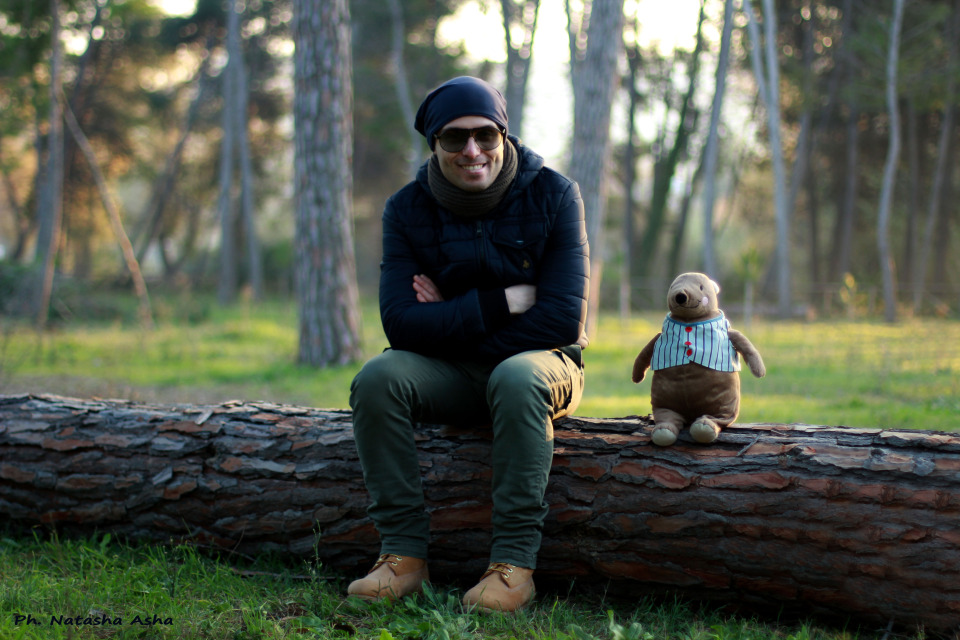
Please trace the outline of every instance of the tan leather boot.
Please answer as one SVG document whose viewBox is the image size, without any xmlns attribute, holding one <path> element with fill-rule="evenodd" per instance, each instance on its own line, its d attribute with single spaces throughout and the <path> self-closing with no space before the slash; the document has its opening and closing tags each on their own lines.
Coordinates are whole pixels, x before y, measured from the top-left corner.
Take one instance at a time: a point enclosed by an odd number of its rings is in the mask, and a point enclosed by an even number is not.
<svg viewBox="0 0 960 640">
<path fill-rule="evenodd" d="M 535 588 L 532 576 L 535 570 L 516 566 L 508 563 L 495 562 L 490 564 L 477 585 L 472 588 L 464 595 L 463 603 L 467 608 L 476 607 L 482 611 L 490 612 L 495 611 L 511 612 L 522 608 L 531 602 L 535 595 Z"/>
<path fill-rule="evenodd" d="M 411 557 L 392 554 L 382 554 L 368 574 L 363 578 L 353 581 L 348 588 L 348 595 L 355 596 L 368 601 L 376 601 L 386 599 L 397 599 L 413 593 L 421 592 L 423 582 L 429 583 L 429 574 L 425 560 Z"/>
</svg>

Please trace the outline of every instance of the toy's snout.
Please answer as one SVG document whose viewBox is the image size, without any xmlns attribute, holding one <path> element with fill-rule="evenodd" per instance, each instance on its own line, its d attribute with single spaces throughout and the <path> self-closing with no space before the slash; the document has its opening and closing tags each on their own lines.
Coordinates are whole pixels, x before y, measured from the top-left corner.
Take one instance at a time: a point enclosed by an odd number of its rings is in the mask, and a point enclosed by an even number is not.
<svg viewBox="0 0 960 640">
<path fill-rule="evenodd" d="M 688 299 L 687 295 L 685 293 L 681 292 L 676 295 L 675 298 L 677 304 L 682 305 L 686 304 L 686 303 Z"/>
</svg>

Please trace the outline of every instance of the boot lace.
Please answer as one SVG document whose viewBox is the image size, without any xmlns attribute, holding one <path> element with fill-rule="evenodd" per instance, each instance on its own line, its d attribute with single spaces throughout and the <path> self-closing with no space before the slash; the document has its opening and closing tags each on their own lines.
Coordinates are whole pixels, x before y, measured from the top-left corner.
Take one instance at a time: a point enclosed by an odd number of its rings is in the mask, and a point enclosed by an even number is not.
<svg viewBox="0 0 960 640">
<path fill-rule="evenodd" d="M 515 566 L 509 563 L 495 562 L 490 564 L 481 579 L 485 578 L 495 572 L 500 573 L 506 581 L 509 581 L 514 571 Z"/>
<path fill-rule="evenodd" d="M 388 563 L 396 568 L 403 559 L 403 557 L 393 554 L 381 554 L 378 558 L 369 573 L 371 573 L 387 562 Z"/>
</svg>

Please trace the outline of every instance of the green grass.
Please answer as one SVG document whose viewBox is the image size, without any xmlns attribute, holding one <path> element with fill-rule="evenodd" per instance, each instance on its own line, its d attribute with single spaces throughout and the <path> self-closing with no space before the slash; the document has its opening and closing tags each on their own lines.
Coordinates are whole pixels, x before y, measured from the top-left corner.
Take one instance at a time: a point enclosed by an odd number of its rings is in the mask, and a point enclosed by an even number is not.
<svg viewBox="0 0 960 640">
<path fill-rule="evenodd" d="M 19 325 L 8 332 L 1 367 L 0 388 L 30 389 L 30 385 L 65 395 L 87 395 L 176 402 L 217 402 L 230 399 L 267 400 L 324 407 L 347 407 L 350 380 L 361 364 L 318 370 L 299 366 L 296 361 L 297 339 L 297 309 L 292 301 L 272 301 L 256 304 L 248 303 L 223 309 L 211 305 L 202 322 L 186 321 L 173 317 L 157 323 L 155 330 L 144 333 L 133 323 L 93 323 L 40 334 Z M 374 309 L 365 312 L 364 344 L 368 353 L 376 353 L 387 345 Z"/>
<path fill-rule="evenodd" d="M 532 607 L 515 615 L 481 615 L 462 609 L 459 590 L 438 588 L 400 602 L 367 604 L 342 597 L 345 582 L 340 577 L 325 575 L 313 561 L 292 567 L 272 557 L 243 561 L 238 567 L 228 558 L 211 557 L 190 546 L 132 546 L 104 538 L 68 539 L 8 535 L 0 538 L 0 636 L 6 640 L 54 640 L 78 638 L 220 640 L 351 638 L 444 640 L 471 640 L 520 638 L 562 640 L 848 640 L 871 636 L 806 622 L 786 624 L 730 615 L 677 600 L 638 599 L 626 604 L 601 595 L 572 597 L 567 594 L 542 593 Z M 81 624 L 106 617 L 111 624 Z M 26 624 L 27 615 L 41 624 Z"/>
<path fill-rule="evenodd" d="M 783 623 L 729 615 L 681 601 L 635 600 L 629 604 L 599 595 L 542 593 L 533 609 L 515 616 L 479 616 L 461 610 L 458 591 L 439 584 L 437 592 L 395 604 L 360 605 L 342 597 L 349 576 L 327 575 L 314 563 L 292 566 L 278 558 L 211 557 L 192 547 L 121 544 L 108 538 L 73 540 L 8 533 L 0 541 L 0 639 L 92 638 L 195 639 L 299 638 L 454 639 L 509 638 L 651 640 L 844 640 L 881 635 L 872 630 L 849 632 L 811 623 Z M 297 315 L 293 301 L 246 302 L 221 310 L 210 299 L 156 299 L 157 329 L 144 333 L 130 320 L 72 323 L 41 335 L 24 325 L 0 319 L 0 393 L 28 391 L 178 403 L 218 402 L 230 399 L 263 400 L 320 407 L 347 407 L 349 383 L 361 364 L 316 370 L 296 365 Z M 915 320 L 892 326 L 871 321 L 797 322 L 755 321 L 751 327 L 740 326 L 763 354 L 769 374 L 759 381 L 744 372 L 741 422 L 791 422 L 953 430 L 960 427 L 960 322 L 934 319 Z M 649 379 L 638 386 L 629 381 L 633 358 L 660 327 L 662 313 L 640 314 L 624 325 L 614 317 L 602 317 L 598 334 L 586 353 L 587 388 L 577 415 L 611 417 L 649 413 Z M 364 346 L 368 358 L 386 346 L 374 304 L 364 306 Z M 122 619 L 123 625 L 74 626 L 50 624 L 51 616 L 90 618 L 104 614 Z M 44 626 L 15 625 L 17 614 L 35 616 Z M 157 616 L 172 623 L 148 626 L 133 624 L 138 614 L 145 621 Z M 263 572 L 243 576 L 233 569 Z"/>
<path fill-rule="evenodd" d="M 294 596 L 290 581 L 245 580 L 232 572 L 227 564 L 206 559 L 188 547 L 141 546 L 135 547 L 116 545 L 106 535 L 103 539 L 77 540 L 3 539 L 0 543 L 0 571 L 4 588 L 0 609 L 5 613 L 0 620 L 0 638 L 207 638 L 264 638 L 277 628 L 280 620 L 290 614 L 299 615 L 302 609 L 290 609 Z M 17 623 L 16 614 L 35 618 L 40 624 Z M 103 619 L 105 615 L 110 624 L 82 624 L 83 620 Z"/>
<path fill-rule="evenodd" d="M 347 408 L 349 383 L 361 364 L 318 370 L 297 365 L 297 313 L 294 301 L 248 302 L 224 309 L 203 301 L 161 300 L 162 318 L 155 330 L 146 334 L 129 322 L 70 325 L 42 335 L 22 325 L 9 325 L 0 340 L 0 392 L 27 391 L 185 403 L 217 402 L 234 399 L 271 401 L 328 408 Z M 957 430 L 960 424 L 960 322 L 940 319 L 909 320 L 893 326 L 877 322 L 844 320 L 809 322 L 755 321 L 750 328 L 739 326 L 763 354 L 769 374 L 759 381 L 744 370 L 741 422 L 809 423 L 869 427 Z M 629 380 L 633 359 L 641 347 L 660 329 L 662 313 L 639 314 L 624 325 L 616 317 L 603 316 L 597 335 L 586 352 L 586 389 L 578 416 L 615 417 L 649 413 L 649 378 L 637 386 Z M 387 347 L 374 304 L 364 306 L 364 348 L 367 358 Z"/>
<path fill-rule="evenodd" d="M 745 367 L 741 374 L 742 392 L 741 422 L 807 423 L 867 427 L 960 430 L 960 322 L 940 319 L 921 319 L 890 325 L 878 322 L 825 321 L 805 322 L 756 321 L 748 328 L 733 324 L 750 338 L 765 360 L 767 376 L 756 380 Z M 649 377 L 638 386 L 629 381 L 632 362 L 640 348 L 659 331 L 662 316 L 646 314 L 623 326 L 615 318 L 603 318 L 598 338 L 587 352 L 587 389 L 578 414 L 601 417 L 649 413 Z"/>
</svg>

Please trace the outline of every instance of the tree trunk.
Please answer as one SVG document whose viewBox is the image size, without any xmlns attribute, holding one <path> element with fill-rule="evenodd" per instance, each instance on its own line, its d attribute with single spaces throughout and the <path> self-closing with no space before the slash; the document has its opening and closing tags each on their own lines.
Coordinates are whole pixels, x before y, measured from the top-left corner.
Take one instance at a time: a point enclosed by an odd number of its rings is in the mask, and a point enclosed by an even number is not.
<svg viewBox="0 0 960 640">
<path fill-rule="evenodd" d="M 841 99 L 840 113 L 846 113 L 846 122 L 844 140 L 845 149 L 843 171 L 839 173 L 838 179 L 841 183 L 838 189 L 838 199 L 830 250 L 830 262 L 826 278 L 841 281 L 850 270 L 851 245 L 857 201 L 859 161 L 859 113 L 855 99 L 848 95 Z M 859 65 L 854 50 L 849 41 L 856 33 L 857 25 L 853 0 L 844 0 L 841 8 L 843 15 L 843 22 L 838 74 L 844 84 L 850 86 L 856 81 Z"/>
<path fill-rule="evenodd" d="M 779 62 L 777 40 L 777 23 L 775 6 L 773 0 L 763 0 L 764 16 L 767 83 L 767 109 L 769 126 L 770 150 L 773 161 L 775 212 L 777 235 L 777 269 L 778 313 L 780 317 L 790 317 L 792 304 L 790 256 L 790 210 L 786 202 L 788 186 L 786 181 L 780 129 L 781 119 L 780 115 Z"/>
<path fill-rule="evenodd" d="M 960 609 L 960 435 L 926 431 L 862 429 L 811 425 L 739 424 L 726 428 L 713 446 L 696 445 L 684 434 L 673 448 L 652 446 L 649 419 L 634 417 L 612 419 L 566 419 L 556 423 L 553 468 L 546 496 L 551 508 L 545 527 L 537 576 L 589 583 L 613 581 L 621 593 L 673 592 L 720 602 L 800 610 L 804 614 L 838 613 L 872 621 L 924 624 L 928 630 L 956 630 Z M 356 574 L 366 569 L 378 549 L 377 535 L 365 512 L 368 502 L 355 449 L 350 412 L 259 403 L 204 406 L 165 406 L 26 395 L 0 397 L 0 515 L 28 527 L 42 522 L 65 532 L 112 532 L 143 540 L 181 540 L 255 554 L 270 550 L 319 560 L 325 567 Z M 482 430 L 423 425 L 418 431 L 426 501 L 432 520 L 431 572 L 438 576 L 472 575 L 482 570 L 490 533 L 490 437 Z"/>
<path fill-rule="evenodd" d="M 239 277 L 237 261 L 237 227 L 233 191 L 235 134 L 236 102 L 236 76 L 233 72 L 233 67 L 240 62 L 230 55 L 221 79 L 221 105 L 222 134 L 219 163 L 219 184 L 218 209 L 220 224 L 220 270 L 218 284 L 218 301 L 222 304 L 231 303 L 236 297 Z M 228 23 L 232 22 L 234 13 L 231 9 L 228 13 Z"/>
<path fill-rule="evenodd" d="M 942 197 L 950 168 L 949 160 L 952 137 L 955 133 L 954 126 L 956 88 L 956 71 L 958 63 L 958 49 L 957 38 L 960 34 L 960 8 L 954 5 L 947 29 L 946 38 L 948 44 L 947 82 L 943 113 L 941 120 L 941 130 L 937 148 L 937 160 L 921 246 L 916 253 L 916 261 L 913 268 L 913 311 L 918 314 L 922 309 L 923 293 L 925 288 L 930 260 L 933 253 L 933 237 L 941 207 Z M 911 210 L 911 217 L 919 214 Z"/>
<path fill-rule="evenodd" d="M 391 45 L 390 62 L 392 74 L 394 78 L 394 87 L 403 121 L 409 125 L 415 121 L 415 115 L 416 111 L 410 93 L 410 84 L 407 76 L 404 52 L 404 45 L 406 41 L 406 30 L 402 7 L 399 0 L 387 0 L 391 15 Z M 414 179 L 421 163 L 424 148 L 422 138 L 411 126 L 407 126 L 407 131 L 409 142 L 406 156 L 407 176 L 410 181 Z"/>
<path fill-rule="evenodd" d="M 807 195 L 807 204 L 810 242 L 809 254 L 810 279 L 812 286 L 809 298 L 812 305 L 816 305 L 815 298 L 816 294 L 824 284 L 821 267 L 820 214 L 818 183 L 818 176 L 814 174 L 813 168 L 811 165 L 804 173 L 805 188 Z M 808 162 L 812 162 L 813 158 L 808 155 Z"/>
<path fill-rule="evenodd" d="M 45 184 L 38 201 L 38 216 L 39 220 L 35 262 L 38 268 L 37 276 L 39 285 L 35 290 L 34 308 L 37 327 L 44 328 L 47 323 L 62 222 L 62 200 L 64 173 L 64 148 L 62 115 L 59 95 L 61 91 L 63 54 L 61 41 L 60 0 L 50 0 L 51 20 L 50 36 L 51 42 L 50 73 L 50 113 L 47 137 L 47 156 L 44 177 Z"/>
<path fill-rule="evenodd" d="M 507 58 L 506 65 L 506 85 L 504 94 L 506 98 L 510 133 L 522 138 L 524 109 L 532 59 L 534 39 L 539 11 L 540 0 L 501 0 Z M 522 36 L 519 42 L 514 42 L 513 36 L 515 28 Z"/>
<path fill-rule="evenodd" d="M 908 95 L 905 98 L 904 136 L 905 140 L 905 161 L 907 169 L 907 191 L 906 204 L 907 218 L 903 241 L 900 273 L 903 282 L 910 286 L 914 283 L 914 267 L 919 241 L 918 229 L 921 216 L 921 158 L 919 124 L 920 117 L 918 113 L 916 96 Z"/>
<path fill-rule="evenodd" d="M 344 364 L 361 358 L 359 299 L 357 286 L 352 221 L 352 168 L 353 146 L 351 44 L 348 0 L 294 0 L 295 78 L 294 116 L 295 122 L 296 273 L 299 308 L 299 362 L 314 366 Z"/>
<path fill-rule="evenodd" d="M 637 181 L 636 117 L 641 102 L 641 95 L 637 88 L 642 62 L 642 56 L 639 45 L 635 41 L 631 48 L 625 47 L 627 63 L 626 88 L 628 98 L 626 136 L 623 165 L 624 169 L 624 208 L 622 226 L 621 248 L 622 254 L 619 289 L 619 313 L 622 326 L 626 326 L 632 310 L 632 294 L 633 280 L 632 275 L 634 230 L 635 226 L 635 193 Z M 639 18 L 634 30 L 639 31 Z"/>
<path fill-rule="evenodd" d="M 842 281 L 851 268 L 852 244 L 857 208 L 859 177 L 859 146 L 860 142 L 859 123 L 860 115 L 854 103 L 848 103 L 848 111 L 845 140 L 845 160 L 843 178 L 843 195 L 838 209 L 832 248 L 832 275 L 835 280 Z"/>
<path fill-rule="evenodd" d="M 812 9 L 810 0 L 805 0 L 801 13 L 802 49 L 803 54 L 802 89 L 803 95 L 801 111 L 799 118 L 800 128 L 798 135 L 787 195 L 787 220 L 796 219 L 797 203 L 801 190 L 808 186 L 808 178 L 814 153 L 815 139 L 812 97 L 815 93 L 814 51 L 815 13 Z M 813 301 L 816 287 L 819 283 L 818 270 L 817 229 L 816 210 L 813 202 L 808 199 L 807 208 L 810 227 L 809 266 L 811 275 L 809 300 Z M 807 193 L 813 197 L 814 192 L 808 189 Z"/>
<path fill-rule="evenodd" d="M 932 254 L 932 265 L 931 274 L 936 276 L 931 283 L 931 291 L 935 293 L 936 305 L 934 309 L 937 313 L 945 311 L 944 303 L 949 304 L 948 297 L 951 283 L 956 284 L 952 274 L 956 274 L 956 270 L 950 266 L 954 254 L 950 251 L 951 231 L 951 225 L 956 222 L 957 214 L 957 206 L 949 206 L 942 210 L 938 218 Z M 955 180 L 947 180 L 943 187 L 944 191 L 942 203 L 955 203 L 956 191 Z M 957 167 L 957 145 L 951 145 L 949 162 L 952 167 Z"/>
<path fill-rule="evenodd" d="M 585 40 L 577 28 L 569 0 L 565 4 L 568 18 L 571 74 L 574 97 L 574 127 L 569 175 L 578 183 L 584 206 L 587 232 L 591 247 L 591 293 L 589 303 L 587 325 L 588 336 L 594 334 L 598 321 L 602 270 L 605 250 L 602 239 L 605 219 L 606 191 L 604 178 L 610 150 L 610 131 L 611 111 L 618 83 L 617 62 L 622 43 L 623 15 L 623 0 L 600 0 L 583 9 L 590 14 Z"/>
<path fill-rule="evenodd" d="M 8 245 L 8 258 L 17 263 L 31 228 L 30 218 L 27 214 L 25 205 L 18 196 L 18 188 L 9 171 L 4 170 L 2 177 L 6 203 L 9 213 L 11 225 L 15 232 L 16 239 Z M 2 155 L 3 139 L 0 135 L 0 167 L 6 164 Z"/>
<path fill-rule="evenodd" d="M 806 180 L 806 174 L 810 165 L 809 159 L 813 152 L 813 107 L 811 103 L 815 92 L 813 62 L 814 53 L 813 34 L 815 27 L 812 23 L 814 14 L 810 6 L 810 0 L 806 0 L 801 15 L 802 45 L 803 64 L 802 73 L 802 96 L 799 119 L 800 128 L 797 137 L 794 159 L 787 194 L 787 206 L 789 214 L 792 218 L 796 209 L 797 200 Z M 804 12 L 811 17 L 802 18 Z"/>
<path fill-rule="evenodd" d="M 787 189 L 780 130 L 779 77 L 779 59 L 777 53 L 777 21 L 775 8 L 773 0 L 763 0 L 764 36 L 762 41 L 751 0 L 744 0 L 743 8 L 747 15 L 751 46 L 752 62 L 759 92 L 767 110 L 768 130 L 773 170 L 774 190 L 774 207 L 777 240 L 776 260 L 778 315 L 785 318 L 792 314 L 790 254 L 790 218 L 787 203 Z M 765 54 L 761 49 L 761 44 L 765 44 Z"/>
<path fill-rule="evenodd" d="M 243 7 L 238 5 L 238 0 L 231 0 L 229 8 L 232 23 L 229 49 L 231 58 L 236 57 L 236 63 L 233 67 L 236 104 L 232 123 L 236 129 L 235 139 L 238 146 L 238 156 L 240 176 L 240 207 L 246 243 L 249 285 L 255 300 L 262 300 L 264 293 L 264 278 L 262 254 L 256 222 L 256 215 L 253 195 L 254 177 L 248 131 L 249 127 L 248 114 L 249 95 L 248 76 L 240 45 L 240 18 Z"/>
<path fill-rule="evenodd" d="M 881 272 L 882 276 L 885 320 L 892 323 L 896 320 L 896 306 L 895 279 L 893 259 L 889 241 L 889 228 L 900 147 L 900 118 L 898 100 L 897 68 L 899 61 L 900 40 L 904 0 L 894 0 L 894 11 L 891 23 L 886 78 L 886 92 L 890 123 L 889 146 L 883 176 L 879 207 L 877 227 L 877 238 Z"/>
<path fill-rule="evenodd" d="M 721 44 L 715 76 L 715 91 L 712 105 L 709 131 L 703 159 L 705 182 L 703 196 L 703 225 L 704 239 L 703 252 L 704 272 L 719 279 L 714 246 L 713 214 L 715 202 L 715 191 L 717 159 L 719 154 L 719 131 L 729 60 L 730 43 L 732 36 L 734 0 L 725 0 Z"/>
<path fill-rule="evenodd" d="M 237 246 L 238 223 L 233 191 L 234 169 L 239 167 L 239 211 L 245 238 L 249 283 L 254 299 L 259 300 L 263 297 L 264 279 L 260 244 L 256 226 L 253 197 L 253 173 L 248 132 L 248 81 L 241 48 L 240 21 L 242 9 L 235 0 L 230 0 L 227 6 L 227 40 L 228 62 L 223 74 L 223 139 L 220 162 L 221 266 L 218 300 L 227 304 L 235 299 L 239 282 L 239 252 Z"/>
</svg>

